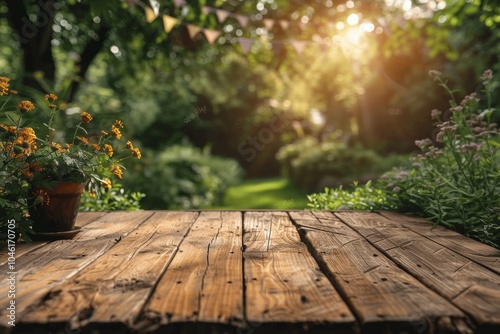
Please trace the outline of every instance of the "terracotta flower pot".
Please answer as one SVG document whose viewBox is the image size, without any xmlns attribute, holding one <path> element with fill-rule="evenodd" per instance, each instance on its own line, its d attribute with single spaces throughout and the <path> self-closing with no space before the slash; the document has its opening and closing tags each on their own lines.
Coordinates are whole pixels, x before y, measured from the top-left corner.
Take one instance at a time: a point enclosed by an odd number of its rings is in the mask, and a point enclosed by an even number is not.
<svg viewBox="0 0 500 334">
<path fill-rule="evenodd" d="M 61 232 L 73 230 L 78 212 L 81 196 L 85 189 L 86 183 L 67 182 L 63 182 L 50 189 L 43 187 L 38 187 L 35 191 L 41 190 L 47 193 L 49 201 L 48 203 L 40 203 L 30 208 L 29 212 L 33 222 L 33 230 L 36 232 Z"/>
</svg>

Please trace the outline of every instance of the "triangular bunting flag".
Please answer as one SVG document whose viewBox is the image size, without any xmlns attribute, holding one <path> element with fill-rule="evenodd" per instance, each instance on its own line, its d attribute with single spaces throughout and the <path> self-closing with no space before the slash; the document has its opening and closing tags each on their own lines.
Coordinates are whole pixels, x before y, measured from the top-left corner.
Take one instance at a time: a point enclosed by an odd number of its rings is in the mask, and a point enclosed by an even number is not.
<svg viewBox="0 0 500 334">
<path fill-rule="evenodd" d="M 192 39 L 196 36 L 201 29 L 200 27 L 189 24 L 186 25 L 190 38 Z"/>
<path fill-rule="evenodd" d="M 210 44 L 213 44 L 217 39 L 220 36 L 221 32 L 216 30 L 204 29 L 203 31 L 207 40 Z"/>
<path fill-rule="evenodd" d="M 169 33 L 177 23 L 178 21 L 179 20 L 175 18 L 167 15 L 163 15 L 163 17 L 164 29 L 166 33 Z"/>
<path fill-rule="evenodd" d="M 223 23 L 226 20 L 230 13 L 229 12 L 224 10 L 216 9 L 215 13 L 216 13 L 217 18 L 219 22 L 219 23 Z"/>
<path fill-rule="evenodd" d="M 207 15 L 208 14 L 212 12 L 212 8 L 211 8 L 207 6 L 203 6 L 202 8 L 202 12 Z"/>
<path fill-rule="evenodd" d="M 272 19 L 264 19 L 263 21 L 264 25 L 269 32 L 273 27 L 275 23 L 276 22 Z"/>
<path fill-rule="evenodd" d="M 150 3 L 154 13 L 154 17 L 156 18 L 157 16 L 158 18 L 160 5 L 159 2 L 156 0 L 149 0 Z"/>
<path fill-rule="evenodd" d="M 306 42 L 304 41 L 291 40 L 290 42 L 293 47 L 299 56 L 301 55 L 306 45 Z"/>
<path fill-rule="evenodd" d="M 174 6 L 177 8 L 181 7 L 185 5 L 186 5 L 186 1 L 184 0 L 174 0 L 173 3 L 174 1 Z"/>
<path fill-rule="evenodd" d="M 245 27 L 247 26 L 249 21 L 249 17 L 248 17 L 244 15 L 237 14 L 235 17 L 241 27 Z"/>
<path fill-rule="evenodd" d="M 251 45 L 252 45 L 253 41 L 252 39 L 244 38 L 238 38 L 238 41 L 243 50 L 246 55 L 250 49 Z"/>
<path fill-rule="evenodd" d="M 283 30 L 287 30 L 289 26 L 289 21 L 284 20 L 280 20 L 279 23 L 280 25 Z"/>
<path fill-rule="evenodd" d="M 156 17 L 153 10 L 149 7 L 145 7 L 146 20 L 149 24 L 150 23 L 154 21 Z"/>
</svg>

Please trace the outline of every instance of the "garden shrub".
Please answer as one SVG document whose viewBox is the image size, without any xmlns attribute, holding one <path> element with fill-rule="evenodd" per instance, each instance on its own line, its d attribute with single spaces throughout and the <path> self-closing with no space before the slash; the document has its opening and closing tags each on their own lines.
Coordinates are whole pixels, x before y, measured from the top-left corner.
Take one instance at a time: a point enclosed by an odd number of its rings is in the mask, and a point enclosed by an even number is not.
<svg viewBox="0 0 500 334">
<path fill-rule="evenodd" d="M 283 173 L 296 185 L 311 191 L 316 191 L 322 189 L 326 186 L 337 186 L 349 183 L 356 179 L 363 179 L 376 176 L 377 172 L 377 167 L 381 162 L 381 157 L 373 151 L 356 146 L 352 148 L 343 142 L 334 140 L 321 142 L 311 137 L 307 137 L 297 142 L 285 146 L 278 152 L 277 157 L 281 164 Z"/>
<path fill-rule="evenodd" d="M 140 192 L 146 195 L 140 206 L 145 209 L 187 209 L 202 208 L 220 204 L 227 189 L 231 185 L 237 183 L 241 179 L 242 173 L 241 168 L 235 160 L 213 156 L 208 148 L 200 149 L 187 144 L 172 146 L 162 151 L 153 153 L 143 152 L 141 163 L 128 167 L 134 171 L 123 183 L 129 188 Z"/>
<path fill-rule="evenodd" d="M 400 211 L 414 213 L 430 220 L 436 225 L 442 225 L 500 249 L 500 154 L 498 149 L 500 145 L 498 125 L 491 121 L 495 110 L 491 105 L 492 92 L 498 84 L 493 81 L 492 71 L 488 70 L 482 75 L 483 87 L 481 96 L 475 93 L 466 96 L 460 103 L 456 102 L 453 93 L 437 71 L 431 71 L 431 75 L 450 95 L 450 109 L 444 113 L 437 110 L 432 110 L 432 116 L 436 121 L 437 133 L 435 138 L 415 141 L 421 152 L 411 159 L 412 164 L 410 168 L 400 167 L 387 173 L 368 190 L 357 187 L 350 191 L 339 189 L 326 191 L 322 194 L 313 194 L 309 196 L 311 206 L 316 209 L 336 209 L 343 207 L 354 209 L 396 209 Z M 356 198 L 344 202 L 339 199 Z"/>
<path fill-rule="evenodd" d="M 82 194 L 79 211 L 116 211 L 118 210 L 131 211 L 141 210 L 140 203 L 141 199 L 145 197 L 145 194 L 138 192 L 125 191 L 120 183 L 113 183 L 110 189 L 101 189 L 98 198 L 94 193 L 86 192 Z"/>
</svg>

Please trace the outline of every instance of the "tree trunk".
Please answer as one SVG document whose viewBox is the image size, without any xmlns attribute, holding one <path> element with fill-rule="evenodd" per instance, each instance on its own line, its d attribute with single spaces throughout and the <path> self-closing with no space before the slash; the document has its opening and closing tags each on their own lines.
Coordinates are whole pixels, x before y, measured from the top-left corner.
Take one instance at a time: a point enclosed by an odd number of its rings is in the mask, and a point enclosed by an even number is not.
<svg viewBox="0 0 500 334">
<path fill-rule="evenodd" d="M 35 22 L 31 21 L 26 7 L 24 1 L 20 0 L 6 0 L 8 11 L 8 20 L 11 26 L 18 35 L 23 57 L 23 85 L 33 88 L 43 93 L 52 93 L 46 91 L 38 82 L 35 76 L 41 74 L 48 81 L 54 84 L 55 80 L 56 65 L 52 53 L 52 40 L 54 17 L 61 5 L 55 0 L 39 0 L 36 2 L 38 9 L 35 14 L 37 18 Z M 86 46 L 80 56 L 80 60 L 76 65 L 79 69 L 76 77 L 70 84 L 68 95 L 61 98 L 69 102 L 73 101 L 82 80 L 85 76 L 91 64 L 102 48 L 110 30 L 108 26 L 102 25 L 97 33 L 98 37 L 90 41 Z"/>
<path fill-rule="evenodd" d="M 34 89 L 44 92 L 44 90 L 33 76 L 35 72 L 41 72 L 46 79 L 53 82 L 55 78 L 55 63 L 52 54 L 51 42 L 52 38 L 52 27 L 57 9 L 57 3 L 53 0 L 37 0 L 38 10 L 36 14 L 37 19 L 33 23 L 29 18 L 28 13 L 23 1 L 19 0 L 5 0 L 8 7 L 8 20 L 13 29 L 16 31 L 23 54 L 23 63 L 24 71 L 27 75 L 23 76 L 23 84 Z"/>
</svg>

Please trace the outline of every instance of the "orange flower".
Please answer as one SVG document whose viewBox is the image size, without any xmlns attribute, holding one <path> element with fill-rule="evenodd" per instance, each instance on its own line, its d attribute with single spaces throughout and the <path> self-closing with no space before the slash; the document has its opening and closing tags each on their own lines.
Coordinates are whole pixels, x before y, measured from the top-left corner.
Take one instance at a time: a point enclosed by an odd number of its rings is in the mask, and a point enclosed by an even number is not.
<svg viewBox="0 0 500 334">
<path fill-rule="evenodd" d="M 30 163 L 29 167 L 32 171 L 37 172 L 41 172 L 42 170 L 42 169 L 38 163 L 34 162 L 35 163 Z"/>
<path fill-rule="evenodd" d="M 9 83 L 10 79 L 6 77 L 0 77 L 0 96 L 3 96 L 8 95 L 9 89 Z"/>
<path fill-rule="evenodd" d="M 27 163 L 22 166 L 24 167 L 21 167 L 20 172 L 26 177 L 31 179 L 32 177 L 33 179 L 33 173 L 30 169 L 30 164 Z"/>
<path fill-rule="evenodd" d="M 35 107 L 32 102 L 25 100 L 23 101 L 21 101 L 17 106 L 21 113 L 25 113 L 29 111 L 31 111 L 35 109 Z"/>
<path fill-rule="evenodd" d="M 95 150 L 96 151 L 100 151 L 101 149 L 101 147 L 97 144 L 93 143 L 95 144 L 91 144 L 91 145 Z"/>
<path fill-rule="evenodd" d="M 141 153 L 139 149 L 137 148 L 133 148 L 132 150 L 132 154 L 133 156 L 139 158 L 137 159 L 141 159 Z"/>
<path fill-rule="evenodd" d="M 87 124 L 92 120 L 92 116 L 88 113 L 87 112 L 83 112 L 81 115 L 81 122 Z"/>
<path fill-rule="evenodd" d="M 134 148 L 132 143 L 129 139 L 126 143 L 126 148 L 130 149 L 131 150 Z"/>
<path fill-rule="evenodd" d="M 27 128 L 22 128 L 18 130 L 18 137 L 13 141 L 14 145 L 16 145 L 22 147 L 24 151 L 24 154 L 29 155 L 37 151 L 38 147 L 37 148 L 36 135 L 32 128 L 26 127 Z"/>
<path fill-rule="evenodd" d="M 42 190 L 38 190 L 38 191 L 34 193 L 35 197 L 36 200 L 42 205 L 49 205 L 50 201 L 50 197 L 49 197 L 48 193 Z"/>
<path fill-rule="evenodd" d="M 77 139 L 79 139 L 84 145 L 88 145 L 89 144 L 89 140 L 87 138 L 83 137 L 77 137 Z"/>
<path fill-rule="evenodd" d="M 10 92 L 13 96 L 14 95 L 18 94 L 17 90 L 15 90 L 11 89 Z"/>
<path fill-rule="evenodd" d="M 108 136 L 109 134 L 109 133 L 103 130 L 101 130 L 101 134 L 105 136 Z"/>
<path fill-rule="evenodd" d="M 119 166 L 117 165 L 113 165 L 112 170 L 111 168 L 111 172 L 115 175 L 120 179 L 122 179 L 123 173 L 123 172 Z"/>
<path fill-rule="evenodd" d="M 115 127 L 119 128 L 123 128 L 123 122 L 120 120 L 116 120 L 113 125 Z"/>
<path fill-rule="evenodd" d="M 53 142 L 52 141 L 50 145 L 53 150 L 56 151 L 60 152 L 62 150 L 62 146 L 60 144 Z"/>
<path fill-rule="evenodd" d="M 52 102 L 58 99 L 58 98 L 55 94 L 49 93 L 51 94 L 46 94 L 45 97 L 46 100 L 51 100 Z"/>
<path fill-rule="evenodd" d="M 111 133 L 112 131 L 112 134 L 116 137 L 114 138 L 120 139 L 122 135 L 119 129 L 113 125 L 112 128 Z"/>
<path fill-rule="evenodd" d="M 107 178 L 101 182 L 101 185 L 106 189 L 110 189 L 112 185 L 111 180 L 108 178 Z"/>
<path fill-rule="evenodd" d="M 8 134 L 16 134 L 17 132 L 17 128 L 14 126 L 7 126 L 1 123 L 0 122 L 0 127 L 7 131 L 8 132 L 10 133 Z"/>
<path fill-rule="evenodd" d="M 112 157 L 113 155 L 113 149 L 111 145 L 107 144 L 106 145 L 105 143 L 104 148 L 106 151 L 109 157 Z"/>
</svg>

